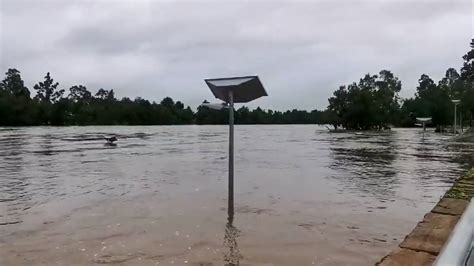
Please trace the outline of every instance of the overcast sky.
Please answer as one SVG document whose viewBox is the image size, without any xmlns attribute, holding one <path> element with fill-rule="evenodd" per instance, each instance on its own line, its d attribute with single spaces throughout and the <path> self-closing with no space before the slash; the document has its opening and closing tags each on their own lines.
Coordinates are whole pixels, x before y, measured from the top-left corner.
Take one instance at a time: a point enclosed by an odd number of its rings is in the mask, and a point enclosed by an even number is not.
<svg viewBox="0 0 474 266">
<path fill-rule="evenodd" d="M 459 69 L 473 33 L 473 8 L 471 0 L 379 1 L 239 1 L 158 1 L 72 0 L 63 1 L 19 0 L 0 0 L 1 31 L 0 40 L 0 70 L 3 74 L 9 68 L 16 68 L 21 71 L 26 84 L 31 89 L 49 71 L 62 88 L 68 89 L 71 85 L 82 84 L 94 92 L 99 88 L 114 89 L 118 97 L 127 96 L 133 98 L 137 96 L 156 101 L 169 96 L 195 108 L 204 99 L 212 100 L 212 94 L 205 85 L 203 78 L 258 74 L 267 90 L 269 96 L 255 101 L 251 106 L 260 106 L 266 109 L 321 109 L 327 107 L 327 99 L 338 86 L 356 81 L 366 73 L 375 73 L 383 69 L 392 70 L 403 82 L 402 96 L 413 96 L 419 75 L 426 73 L 436 81 L 441 78 L 448 67 Z"/>
</svg>

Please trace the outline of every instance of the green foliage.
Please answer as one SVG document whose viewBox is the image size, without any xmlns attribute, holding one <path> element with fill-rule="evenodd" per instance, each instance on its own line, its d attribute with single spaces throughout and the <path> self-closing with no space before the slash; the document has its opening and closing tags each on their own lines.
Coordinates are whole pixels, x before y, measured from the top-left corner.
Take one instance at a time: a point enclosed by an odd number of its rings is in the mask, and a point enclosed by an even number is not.
<svg viewBox="0 0 474 266">
<path fill-rule="evenodd" d="M 460 90 L 460 99 L 462 99 L 460 104 L 460 108 L 465 117 L 470 117 L 470 126 L 474 126 L 472 125 L 474 118 L 474 39 L 472 39 L 471 46 L 471 50 L 466 53 L 463 57 L 464 62 L 461 71 L 460 78 L 462 82 L 462 90 Z"/>
<path fill-rule="evenodd" d="M 468 123 L 472 125 L 474 110 L 474 39 L 470 50 L 463 56 L 464 62 L 459 74 L 453 67 L 447 70 L 445 76 L 437 84 L 426 74 L 421 75 L 416 91 L 415 97 L 402 100 L 398 95 L 402 88 L 400 80 L 389 70 L 382 70 L 376 75 L 367 74 L 357 82 L 339 87 L 329 99 L 329 107 L 323 111 L 316 110 L 308 111 L 294 109 L 283 112 L 258 108 L 251 110 L 245 106 L 236 109 L 234 114 L 236 124 L 332 124 L 335 128 L 342 127 L 350 129 L 381 129 L 390 125 L 411 126 L 415 125 L 415 118 L 431 116 L 434 124 L 440 128 L 452 123 L 453 111 L 452 99 L 461 99 L 458 110 L 464 124 Z M 159 104 L 139 97 L 132 100 L 126 97 L 117 99 L 113 90 L 100 89 L 94 94 L 81 84 L 70 87 L 68 96 L 64 98 L 64 90 L 59 88 L 59 83 L 54 81 L 48 72 L 42 81 L 35 85 L 36 96 L 31 100 L 29 90 L 25 86 L 19 71 L 9 68 L 0 84 L 0 126 L 51 125 L 161 125 L 184 124 L 228 124 L 228 110 L 213 110 L 199 105 L 196 113 L 188 106 L 167 96 Z"/>
<path fill-rule="evenodd" d="M 264 110 L 259 107 L 251 111 L 248 107 L 242 106 L 234 111 L 235 123 L 238 124 L 315 124 L 322 123 L 323 119 L 323 112 L 316 110 L 309 112 L 302 110 L 293 110 L 284 112 L 269 110 Z M 202 106 L 199 106 L 195 115 L 196 121 L 195 119 L 196 124 L 228 124 L 228 118 L 229 114 L 227 109 L 219 110 L 210 109 Z M 206 100 L 202 103 L 208 103 Z"/>
<path fill-rule="evenodd" d="M 421 75 L 415 97 L 410 99 L 405 100 L 401 109 L 402 121 L 401 126 L 408 126 L 414 123 L 415 117 L 432 117 L 433 123 L 439 130 L 443 130 L 443 126 L 453 124 L 454 106 L 451 100 L 458 99 L 461 101 L 457 109 L 458 115 L 458 119 L 462 120 L 463 124 L 469 123 L 472 127 L 472 122 L 474 110 L 474 91 L 473 82 L 469 80 L 470 76 L 468 72 L 469 64 L 465 63 L 460 75 L 454 68 L 449 68 L 446 72 L 444 77 L 437 84 L 426 74 Z M 468 58 L 465 54 L 464 58 Z"/>
<path fill-rule="evenodd" d="M 440 85 L 436 85 L 432 79 L 427 75 L 424 74 L 420 77 L 416 95 L 414 99 L 414 104 L 410 111 L 417 117 L 432 117 L 433 125 L 447 125 L 452 121 L 453 113 L 452 111 L 453 107 L 451 100 L 450 94 L 451 87 L 447 85 L 446 81 L 447 77 L 443 79 L 445 81 L 440 81 Z"/>
<path fill-rule="evenodd" d="M 453 124 L 454 106 L 451 100 L 456 99 L 462 100 L 458 107 L 458 117 L 462 124 L 469 123 L 472 127 L 474 110 L 474 39 L 470 51 L 463 56 L 464 62 L 460 75 L 454 68 L 449 68 L 446 72 L 445 77 L 436 84 L 428 75 L 422 73 L 414 98 L 402 100 L 398 97 L 401 87 L 401 82 L 389 71 L 383 70 L 377 75 L 372 76 L 368 74 L 357 83 L 339 87 L 329 99 L 328 111 L 332 112 L 328 121 L 336 128 L 340 126 L 350 129 L 379 129 L 390 124 L 401 126 L 414 126 L 417 117 L 432 117 L 432 123 L 441 131 L 445 125 Z"/>
<path fill-rule="evenodd" d="M 95 93 L 95 98 L 98 99 L 106 101 L 112 101 L 116 100 L 115 98 L 115 94 L 113 90 L 104 90 L 102 87 L 101 90 L 100 88 L 96 94 Z"/>
<path fill-rule="evenodd" d="M 32 106 L 29 89 L 25 87 L 19 71 L 15 69 L 8 69 L 5 79 L 0 82 L 0 125 L 30 125 L 34 124 L 34 112 Z"/>
<path fill-rule="evenodd" d="M 46 103 L 54 103 L 58 101 L 63 97 L 64 91 L 63 89 L 59 89 L 57 88 L 59 84 L 58 82 L 54 83 L 54 81 L 51 77 L 49 71 L 44 78 L 45 78 L 44 82 L 40 82 L 34 86 L 36 93 L 35 99 L 41 102 Z"/>
<path fill-rule="evenodd" d="M 328 110 L 333 113 L 331 124 L 336 128 L 339 126 L 349 129 L 381 129 L 395 122 L 396 116 L 399 110 L 399 99 L 398 94 L 401 89 L 401 82 L 389 70 L 383 70 L 377 75 L 366 74 L 358 83 L 353 83 L 347 86 L 341 86 L 334 92 L 333 97 L 329 98 L 329 103 Z"/>
<path fill-rule="evenodd" d="M 71 100 L 76 103 L 85 104 L 89 104 L 92 99 L 92 95 L 90 91 L 88 91 L 86 87 L 82 85 L 74 85 L 76 86 L 72 86 L 69 90 L 70 91 L 68 97 Z M 96 94 L 102 93 L 104 93 L 100 91 Z"/>
<path fill-rule="evenodd" d="M 3 95 L 9 95 L 15 97 L 24 98 L 28 98 L 30 97 L 30 93 L 28 89 L 24 86 L 24 82 L 21 77 L 20 73 L 21 72 L 16 69 L 8 69 L 8 70 L 5 74 L 6 76 L 4 80 L 0 83 L 0 94 Z"/>
</svg>

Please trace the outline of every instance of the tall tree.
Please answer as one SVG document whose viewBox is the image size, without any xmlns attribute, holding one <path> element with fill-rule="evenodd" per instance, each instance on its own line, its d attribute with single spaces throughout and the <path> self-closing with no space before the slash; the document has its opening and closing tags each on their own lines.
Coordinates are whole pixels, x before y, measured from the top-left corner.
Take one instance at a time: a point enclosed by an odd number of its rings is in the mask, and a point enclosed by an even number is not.
<svg viewBox="0 0 474 266">
<path fill-rule="evenodd" d="M 461 110 L 465 110 L 469 115 L 469 120 L 470 126 L 474 126 L 474 40 L 473 38 L 470 44 L 471 48 L 463 57 L 464 63 L 463 61 L 463 66 L 461 69 L 461 79 L 464 85 L 464 89 L 460 106 Z"/>
<path fill-rule="evenodd" d="M 15 69 L 10 69 L 5 73 L 6 77 L 0 83 L 0 126 L 12 126 L 31 125 L 37 122 L 33 120 L 34 113 L 34 106 L 31 102 L 29 90 L 25 87 L 19 71 Z"/>
<path fill-rule="evenodd" d="M 450 94 L 449 87 L 437 86 L 433 80 L 426 74 L 422 74 L 419 80 L 419 84 L 417 88 L 417 92 L 415 98 L 415 103 L 413 113 L 418 117 L 432 117 L 433 124 L 437 126 L 439 130 L 444 125 L 450 124 L 452 115 L 451 110 L 452 104 L 450 100 Z"/>
<path fill-rule="evenodd" d="M 59 89 L 57 88 L 59 84 L 58 82 L 54 82 L 54 81 L 51 77 L 49 72 L 47 72 L 43 82 L 39 82 L 38 84 L 34 85 L 34 89 L 36 90 L 36 94 L 35 99 L 36 99 L 42 102 L 49 103 L 54 103 L 58 101 L 63 97 L 64 91 L 63 89 Z"/>
<path fill-rule="evenodd" d="M 25 88 L 24 82 L 21 77 L 21 72 L 16 69 L 8 69 L 8 70 L 5 74 L 6 76 L 4 80 L 0 83 L 0 91 L 3 91 L 3 93 L 11 95 L 17 97 L 22 97 L 29 98 L 30 96 L 30 92 L 26 86 Z"/>
<path fill-rule="evenodd" d="M 464 80 L 472 82 L 474 81 L 474 39 L 472 39 L 470 46 L 471 46 L 471 50 L 466 53 L 463 57 L 464 63 L 463 62 L 463 67 L 461 69 L 461 76 Z"/>
<path fill-rule="evenodd" d="M 401 90 L 402 86 L 401 82 L 391 71 L 383 70 L 379 72 L 378 80 L 377 78 L 376 83 L 377 91 L 375 92 L 377 107 L 377 115 L 379 124 L 382 125 L 388 123 L 394 123 L 396 119 L 397 113 L 400 107 L 399 102 L 399 98 L 398 94 Z"/>
<path fill-rule="evenodd" d="M 161 102 L 160 104 L 165 107 L 171 110 L 174 109 L 175 105 L 175 104 L 172 98 L 168 97 L 165 97 Z"/>
<path fill-rule="evenodd" d="M 115 97 L 114 90 L 105 90 L 102 88 L 98 90 L 98 91 L 95 95 L 96 98 L 98 99 L 105 100 L 109 100 L 111 101 L 116 100 Z"/>
<path fill-rule="evenodd" d="M 75 102 L 85 103 L 89 103 L 92 98 L 92 94 L 91 93 L 85 86 L 81 85 L 77 85 L 73 86 L 69 89 L 70 93 L 69 92 L 68 98 Z"/>
<path fill-rule="evenodd" d="M 399 109 L 399 99 L 398 94 L 401 89 L 401 82 L 389 70 L 381 70 L 378 75 L 372 75 L 368 74 L 361 78 L 359 83 L 353 83 L 347 86 L 341 86 L 334 92 L 334 96 L 329 99 L 329 104 L 328 109 L 330 113 L 325 113 L 321 114 L 320 118 L 331 119 L 335 129 L 339 125 L 345 128 L 356 129 L 381 129 L 389 124 L 393 124 Z"/>
<path fill-rule="evenodd" d="M 347 113 L 348 109 L 349 101 L 349 96 L 348 91 L 345 86 L 340 86 L 338 90 L 334 91 L 333 94 L 334 96 L 328 99 L 329 103 L 328 110 L 330 110 L 334 115 L 335 116 L 331 116 L 331 124 L 336 128 L 336 130 L 339 125 L 343 125 L 345 128 L 345 117 Z"/>
</svg>

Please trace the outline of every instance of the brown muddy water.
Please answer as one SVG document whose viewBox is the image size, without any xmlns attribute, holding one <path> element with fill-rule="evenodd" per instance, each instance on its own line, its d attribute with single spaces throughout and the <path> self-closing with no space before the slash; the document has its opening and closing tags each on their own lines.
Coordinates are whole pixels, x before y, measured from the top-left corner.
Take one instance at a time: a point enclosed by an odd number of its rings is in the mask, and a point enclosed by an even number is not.
<svg viewBox="0 0 474 266">
<path fill-rule="evenodd" d="M 395 129 L 387 133 L 329 133 L 323 127 L 307 126 L 240 126 L 236 127 L 235 190 L 235 217 L 232 225 L 227 224 L 227 126 L 92 127 L 0 128 L 0 265 L 92 265 L 96 264 L 137 265 L 370 265 L 394 248 L 438 200 L 473 157 L 474 146 L 445 142 L 450 137 L 428 132 L 423 141 L 420 129 Z M 104 146 L 102 135 L 118 134 L 118 146 Z"/>
</svg>

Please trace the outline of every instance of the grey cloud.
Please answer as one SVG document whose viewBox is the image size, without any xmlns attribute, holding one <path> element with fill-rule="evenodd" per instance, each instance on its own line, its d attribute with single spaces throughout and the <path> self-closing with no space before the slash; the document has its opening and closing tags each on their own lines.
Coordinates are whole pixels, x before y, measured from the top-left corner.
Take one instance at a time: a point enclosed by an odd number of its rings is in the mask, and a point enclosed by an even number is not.
<svg viewBox="0 0 474 266">
<path fill-rule="evenodd" d="M 251 104 L 273 109 L 302 108 L 324 108 L 332 91 L 340 85 L 358 80 L 366 72 L 375 73 L 382 69 L 390 69 L 403 80 L 403 96 L 412 96 L 419 75 L 426 73 L 438 80 L 449 66 L 459 68 L 462 54 L 466 52 L 471 34 L 471 4 L 469 0 L 449 1 L 287 1 L 281 2 L 259 1 L 255 2 L 219 1 L 160 2 L 156 1 L 81 1 L 27 2 L 2 0 L 2 34 L 0 70 L 5 71 L 9 67 L 17 67 L 22 71 L 30 88 L 48 71 L 65 87 L 82 82 L 94 90 L 100 87 L 116 89 L 118 95 L 159 100 L 165 96 L 171 96 L 193 106 L 210 97 L 202 78 L 246 74 L 260 74 L 270 96 Z"/>
</svg>

